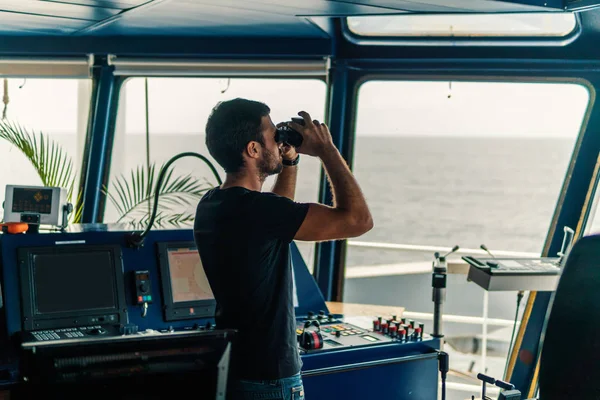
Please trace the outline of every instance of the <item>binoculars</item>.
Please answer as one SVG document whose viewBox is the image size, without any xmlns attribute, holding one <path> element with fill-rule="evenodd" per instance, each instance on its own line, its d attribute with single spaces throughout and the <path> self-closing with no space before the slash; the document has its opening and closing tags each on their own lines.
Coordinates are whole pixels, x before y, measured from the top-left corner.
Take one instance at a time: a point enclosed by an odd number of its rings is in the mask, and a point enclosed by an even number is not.
<svg viewBox="0 0 600 400">
<path fill-rule="evenodd" d="M 287 126 L 277 129 L 275 137 L 276 142 L 281 143 L 285 143 L 294 147 L 297 148 L 302 144 L 303 138 L 301 134 Z M 292 118 L 292 121 L 300 125 L 305 126 L 304 118 Z"/>
</svg>

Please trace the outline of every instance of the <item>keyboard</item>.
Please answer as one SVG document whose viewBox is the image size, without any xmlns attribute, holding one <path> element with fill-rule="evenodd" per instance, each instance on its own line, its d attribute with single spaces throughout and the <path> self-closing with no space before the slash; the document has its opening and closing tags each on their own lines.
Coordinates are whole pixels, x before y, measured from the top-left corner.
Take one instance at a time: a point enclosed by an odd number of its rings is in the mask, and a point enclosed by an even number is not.
<svg viewBox="0 0 600 400">
<path fill-rule="evenodd" d="M 550 257 L 536 258 L 509 259 L 497 258 L 487 258 L 461 257 L 469 264 L 478 268 L 488 270 L 490 274 L 515 274 L 519 275 L 526 274 L 536 274 L 558 275 L 560 272 L 559 258 Z"/>
</svg>

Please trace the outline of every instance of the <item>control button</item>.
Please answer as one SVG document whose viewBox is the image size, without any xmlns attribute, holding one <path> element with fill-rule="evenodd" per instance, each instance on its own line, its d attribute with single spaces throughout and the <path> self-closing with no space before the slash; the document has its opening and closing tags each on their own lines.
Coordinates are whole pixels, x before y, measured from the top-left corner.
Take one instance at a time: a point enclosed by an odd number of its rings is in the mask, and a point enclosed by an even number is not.
<svg viewBox="0 0 600 400">
<path fill-rule="evenodd" d="M 406 335 L 406 331 L 404 329 L 400 329 L 398 332 L 398 339 L 402 341 L 405 339 Z"/>
<path fill-rule="evenodd" d="M 94 327 L 87 332 L 92 335 L 98 335 L 103 334 L 107 331 L 106 330 L 100 327 Z"/>
<path fill-rule="evenodd" d="M 388 324 L 389 323 L 385 322 L 381 324 L 381 331 L 385 334 L 389 333 L 388 332 Z"/>
</svg>

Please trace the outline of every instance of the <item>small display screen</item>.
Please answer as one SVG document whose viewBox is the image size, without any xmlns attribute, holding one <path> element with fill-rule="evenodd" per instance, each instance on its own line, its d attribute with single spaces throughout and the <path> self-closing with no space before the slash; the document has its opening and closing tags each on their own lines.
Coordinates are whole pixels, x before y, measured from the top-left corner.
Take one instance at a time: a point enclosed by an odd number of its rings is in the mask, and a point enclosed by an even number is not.
<svg viewBox="0 0 600 400">
<path fill-rule="evenodd" d="M 186 302 L 202 300 L 213 300 L 214 296 L 203 267 L 198 251 L 193 248 L 170 248 L 168 251 L 168 261 L 171 284 L 173 303 Z"/>
<path fill-rule="evenodd" d="M 379 339 L 369 335 L 364 335 L 360 337 L 364 338 L 366 340 L 373 342 L 379 341 Z"/>
<path fill-rule="evenodd" d="M 52 211 L 52 189 L 21 188 L 14 188 L 13 193 L 12 212 L 19 213 L 23 213 L 50 214 Z"/>
</svg>

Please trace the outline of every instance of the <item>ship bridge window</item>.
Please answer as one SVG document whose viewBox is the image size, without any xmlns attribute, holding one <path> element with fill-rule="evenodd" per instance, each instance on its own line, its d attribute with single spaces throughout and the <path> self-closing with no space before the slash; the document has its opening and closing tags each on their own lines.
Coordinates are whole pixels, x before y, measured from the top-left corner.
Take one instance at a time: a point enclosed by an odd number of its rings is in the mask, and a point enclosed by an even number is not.
<svg viewBox="0 0 600 400">
<path fill-rule="evenodd" d="M 425 324 L 425 332 L 432 332 L 433 309 L 431 280 L 433 252 L 444 254 L 459 244 L 460 250 L 449 257 L 450 269 L 447 285 L 443 328 L 452 369 L 473 376 L 484 371 L 491 376 L 503 376 L 515 314 L 517 291 L 489 292 L 489 314 L 486 357 L 481 357 L 484 290 L 466 279 L 466 264 L 460 258 L 466 255 L 486 255 L 479 245 L 483 244 L 497 257 L 540 256 L 568 167 L 590 100 L 590 95 L 586 87 L 572 83 L 462 82 L 436 81 L 367 81 L 358 90 L 353 169 L 374 217 L 374 228 L 363 236 L 348 241 L 345 271 L 344 300 L 351 303 L 376 304 L 406 307 L 405 317 Z M 473 385 L 471 393 L 477 390 L 478 380 L 466 380 Z M 522 300 L 519 316 L 525 309 Z"/>
<path fill-rule="evenodd" d="M 211 157 L 205 144 L 204 128 L 211 110 L 218 102 L 240 97 L 264 102 L 270 107 L 273 123 L 288 121 L 300 111 L 305 110 L 318 120 L 323 120 L 325 111 L 326 86 L 324 81 L 314 78 L 205 78 L 177 77 L 151 78 L 138 77 L 128 79 L 121 90 L 108 187 L 104 221 L 110 223 L 145 224 L 149 214 L 149 195 L 153 193 L 160 168 L 174 155 L 190 151 L 199 153 L 209 159 L 224 181 L 225 173 L 218 163 Z M 217 183 L 211 171 L 201 159 L 186 157 L 178 160 L 171 165 L 173 172 L 168 182 L 164 183 L 159 202 L 159 222 L 179 226 L 192 226 L 198 201 L 203 194 Z M 317 202 L 321 167 L 317 158 L 303 157 L 299 168 L 295 200 L 303 202 Z M 308 266 L 312 268 L 314 256 L 314 243 L 298 242 L 298 246 Z M 271 175 L 264 184 L 263 191 L 271 191 L 276 178 Z"/>
<path fill-rule="evenodd" d="M 543 13 L 470 14 L 444 14 L 376 16 L 360 16 L 347 18 L 348 29 L 356 35 L 368 37 L 563 37 L 573 32 L 576 26 L 576 19 L 574 13 L 558 12 L 545 12 Z"/>
<path fill-rule="evenodd" d="M 0 172 L 0 204 L 4 201 L 6 184 L 14 184 L 32 186 L 59 186 L 67 189 L 70 194 L 69 200 L 76 207 L 70 221 L 78 222 L 77 194 L 81 169 L 83 150 L 86 137 L 92 84 L 91 79 L 57 78 L 26 78 L 13 77 L 0 80 Z M 0 221 L 5 211 L 0 207 Z"/>
</svg>

